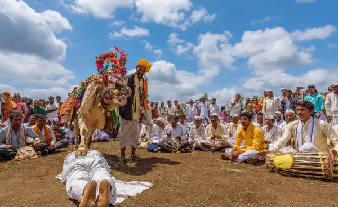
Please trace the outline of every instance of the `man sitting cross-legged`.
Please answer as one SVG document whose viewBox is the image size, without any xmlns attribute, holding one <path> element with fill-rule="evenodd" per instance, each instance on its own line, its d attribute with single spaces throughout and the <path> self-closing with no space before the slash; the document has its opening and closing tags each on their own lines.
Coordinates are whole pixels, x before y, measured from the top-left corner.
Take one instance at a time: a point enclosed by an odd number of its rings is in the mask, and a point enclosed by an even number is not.
<svg viewBox="0 0 338 207">
<path fill-rule="evenodd" d="M 95 150 L 89 150 L 87 156 L 75 156 L 75 152 L 68 154 L 64 161 L 63 168 L 62 177 L 61 181 L 66 184 L 66 190 L 69 197 L 80 202 L 79 207 L 108 207 L 110 199 L 112 196 L 112 192 L 116 190 L 115 185 L 115 179 L 111 176 L 110 172 L 110 168 L 108 164 L 101 153 Z"/>
<path fill-rule="evenodd" d="M 150 143 L 152 143 L 156 144 L 159 142 L 159 138 L 157 126 L 155 123 L 156 122 L 155 119 L 152 124 L 148 126 L 149 125 L 144 125 L 142 124 L 141 132 L 140 135 L 138 148 L 143 148 L 143 149 L 147 148 Z M 157 147 L 156 145 L 155 150 Z"/>
<path fill-rule="evenodd" d="M 36 116 L 37 120 L 36 124 L 30 128 L 38 135 L 38 136 L 41 142 L 46 144 L 47 148 L 48 148 L 48 152 L 52 153 L 55 152 L 55 148 L 54 147 L 56 140 L 56 138 L 53 131 L 50 126 L 49 127 L 46 123 L 46 118 L 47 118 L 45 114 L 37 114 Z"/>
<path fill-rule="evenodd" d="M 282 133 L 282 129 L 277 127 L 274 123 L 275 123 L 275 118 L 273 115 L 267 114 L 265 118 L 265 122 L 266 124 L 262 129 L 265 141 L 265 143 L 267 147 L 268 150 L 269 148 L 269 147 L 273 145 L 273 143 L 277 141 L 280 137 Z"/>
<path fill-rule="evenodd" d="M 226 129 L 224 124 L 220 123 L 219 119 L 217 114 L 212 114 L 210 118 L 211 120 L 211 124 L 207 124 L 205 132 L 206 140 L 201 142 L 201 147 L 202 145 L 203 150 L 209 150 L 213 152 L 225 149 L 228 146 L 227 141 L 229 137 L 228 131 Z"/>
<path fill-rule="evenodd" d="M 246 112 L 242 112 L 240 116 L 242 126 L 237 132 L 235 140 L 235 145 L 234 145 L 230 154 L 221 154 L 222 159 L 235 161 L 238 162 L 243 162 L 247 160 L 250 163 L 256 162 L 258 158 L 256 155 L 259 151 L 265 150 L 266 146 L 265 147 L 263 132 L 257 127 L 252 124 L 252 116 Z M 243 139 L 245 142 L 245 147 L 240 147 Z"/>
<path fill-rule="evenodd" d="M 202 123 L 202 119 L 200 116 L 196 116 L 195 115 L 193 124 L 190 130 L 189 139 L 190 144 L 192 147 L 192 149 L 197 149 L 202 150 L 201 142 L 205 141 L 205 128 Z"/>
<path fill-rule="evenodd" d="M 338 137 L 332 128 L 329 123 L 313 118 L 314 106 L 312 102 L 306 101 L 298 101 L 297 104 L 296 109 L 299 119 L 290 123 L 284 127 L 284 131 L 282 136 L 268 150 L 258 153 L 258 155 L 265 157 L 269 153 L 276 153 L 280 150 L 287 144 L 289 140 L 293 140 L 295 143 L 295 150 L 300 151 L 318 151 L 324 153 L 330 153 L 332 156 L 332 160 L 336 163 L 337 161 L 336 157 L 338 148 Z M 334 146 L 334 148 L 330 150 L 330 146 Z M 331 143 L 328 146 L 328 141 Z"/>
<path fill-rule="evenodd" d="M 161 150 L 167 152 L 185 152 L 185 148 L 189 147 L 189 142 L 187 139 L 186 133 L 183 131 L 183 127 L 179 124 L 178 123 L 178 116 L 172 114 L 171 117 L 171 123 L 166 126 L 163 131 L 162 136 L 162 141 L 158 143 L 159 149 L 156 151 Z"/>
<path fill-rule="evenodd" d="M 21 147 L 28 145 L 32 145 L 35 150 L 42 151 L 46 149 L 46 145 L 40 143 L 39 137 L 35 134 L 31 128 L 29 128 L 23 124 L 21 124 L 22 119 L 22 115 L 20 112 L 12 111 L 9 117 L 10 122 L 10 126 L 4 128 L 0 130 L 0 157 L 9 159 L 13 159 L 17 154 L 17 150 Z"/>
</svg>

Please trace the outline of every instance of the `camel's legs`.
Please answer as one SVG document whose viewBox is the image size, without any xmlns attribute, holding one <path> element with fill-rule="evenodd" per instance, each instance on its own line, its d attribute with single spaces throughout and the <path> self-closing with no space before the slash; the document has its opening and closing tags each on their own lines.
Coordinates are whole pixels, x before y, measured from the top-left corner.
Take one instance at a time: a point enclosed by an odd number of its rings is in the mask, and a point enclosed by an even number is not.
<svg viewBox="0 0 338 207">
<path fill-rule="evenodd" d="M 79 128 L 78 119 L 74 119 L 73 124 L 74 122 L 74 126 L 75 140 L 75 149 L 78 149 L 78 145 L 79 137 L 78 139 L 79 135 Z"/>
</svg>

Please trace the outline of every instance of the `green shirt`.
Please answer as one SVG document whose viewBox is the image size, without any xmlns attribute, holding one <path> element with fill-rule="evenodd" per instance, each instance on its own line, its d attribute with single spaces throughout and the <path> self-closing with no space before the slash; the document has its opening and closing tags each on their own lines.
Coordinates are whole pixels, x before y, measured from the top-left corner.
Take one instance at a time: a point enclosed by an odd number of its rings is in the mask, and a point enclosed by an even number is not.
<svg viewBox="0 0 338 207">
<path fill-rule="evenodd" d="M 38 107 L 34 107 L 31 112 L 34 112 L 32 113 L 30 114 L 42 114 L 46 115 L 46 111 L 43 107 L 39 106 Z"/>
</svg>

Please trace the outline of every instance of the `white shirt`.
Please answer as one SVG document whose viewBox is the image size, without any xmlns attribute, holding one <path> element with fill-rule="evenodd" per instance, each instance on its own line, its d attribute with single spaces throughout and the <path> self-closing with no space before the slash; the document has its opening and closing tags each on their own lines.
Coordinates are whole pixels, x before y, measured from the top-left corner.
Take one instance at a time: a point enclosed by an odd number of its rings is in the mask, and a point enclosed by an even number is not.
<svg viewBox="0 0 338 207">
<path fill-rule="evenodd" d="M 150 125 L 152 126 L 142 125 L 140 136 L 144 134 L 146 134 L 146 138 L 150 140 L 151 143 L 157 143 L 161 140 L 160 139 L 158 132 L 158 126 L 155 124 Z"/>
<path fill-rule="evenodd" d="M 200 111 L 201 109 L 200 115 L 203 120 L 205 117 L 209 117 L 210 106 L 208 102 L 201 102 L 198 104 Z"/>
<path fill-rule="evenodd" d="M 215 104 L 210 104 L 210 114 L 214 114 L 214 113 L 218 115 L 219 117 L 221 112 L 219 106 Z"/>
<path fill-rule="evenodd" d="M 264 125 L 262 125 L 256 122 L 252 122 L 252 124 L 262 130 L 262 129 Z"/>
<path fill-rule="evenodd" d="M 281 103 L 279 98 L 277 97 L 271 97 L 273 98 L 266 97 L 264 100 L 262 110 L 263 113 L 266 114 L 274 115 L 275 113 L 281 109 Z"/>
<path fill-rule="evenodd" d="M 108 141 L 110 140 L 109 135 L 109 134 L 99 129 L 96 129 L 92 136 L 92 140 L 98 139 L 98 138 L 102 141 Z"/>
<path fill-rule="evenodd" d="M 188 104 L 186 110 L 187 108 L 187 118 L 189 119 L 190 117 L 190 119 L 195 117 L 196 113 L 196 109 L 195 104 L 190 104 L 192 105 Z"/>
<path fill-rule="evenodd" d="M 167 115 L 171 115 L 169 114 L 173 113 L 172 107 L 174 106 L 169 107 L 168 105 L 166 108 L 166 111 Z"/>
<path fill-rule="evenodd" d="M 216 130 L 212 126 L 212 124 L 208 124 L 206 127 L 205 134 L 207 140 L 210 141 L 213 135 L 220 136 L 222 140 L 227 141 L 229 137 L 229 134 L 224 124 L 220 123 L 219 123 Z"/>
<path fill-rule="evenodd" d="M 159 117 L 164 118 L 164 120 L 167 114 L 167 108 L 164 106 L 163 108 L 161 107 L 158 108 L 158 113 Z"/>
<path fill-rule="evenodd" d="M 185 124 L 177 123 L 180 124 L 183 128 L 184 134 L 185 132 L 187 136 L 188 135 L 187 130 L 189 128 L 190 128 L 189 124 L 186 122 L 183 123 Z"/>
<path fill-rule="evenodd" d="M 277 141 L 280 137 L 282 133 L 282 130 L 276 126 L 275 125 L 269 130 L 271 131 L 268 131 L 268 127 L 266 124 L 262 129 L 264 137 L 265 140 L 273 142 Z"/>
<path fill-rule="evenodd" d="M 56 138 L 52 128 L 51 127 L 47 125 L 49 134 L 50 136 L 50 145 L 54 146 L 55 142 L 56 142 Z M 39 137 L 41 141 L 46 143 L 47 141 L 44 128 L 43 126 L 42 130 L 38 129 L 39 131 L 39 133 L 41 137 Z M 35 128 L 35 125 L 34 124 L 31 128 L 34 132 Z"/>
<path fill-rule="evenodd" d="M 183 131 L 183 127 L 179 124 L 177 124 L 175 128 L 173 127 L 169 124 L 164 129 L 162 135 L 162 139 L 168 141 L 172 141 L 176 143 L 177 143 L 177 137 L 181 137 L 181 140 L 184 141 L 187 139 L 186 133 Z M 169 140 L 167 134 L 170 134 L 171 132 L 171 137 L 169 137 Z"/>
<path fill-rule="evenodd" d="M 232 123 L 227 123 L 225 126 L 225 127 L 227 130 L 229 134 L 229 137 L 234 139 L 239 128 L 243 126 L 240 124 L 239 124 L 236 126 L 235 127 L 234 123 L 230 122 Z M 234 125 L 233 128 L 233 133 L 231 133 L 231 131 L 232 125 Z"/>
<path fill-rule="evenodd" d="M 243 106 L 243 103 L 239 101 L 237 103 L 234 98 L 230 101 L 229 107 L 231 111 L 230 112 L 230 116 L 231 116 L 235 114 L 239 115 L 241 112 L 241 111 L 245 109 Z M 234 105 L 232 104 L 235 103 Z"/>
<path fill-rule="evenodd" d="M 197 128 L 195 124 L 191 127 L 190 131 L 189 138 L 190 141 L 195 140 L 197 142 L 199 142 L 205 140 L 205 127 L 201 124 L 199 128 Z"/>
<path fill-rule="evenodd" d="M 282 120 L 278 123 L 277 124 L 277 119 L 274 125 L 281 129 L 285 127 L 286 126 L 286 122 L 285 121 L 281 119 Z"/>
<path fill-rule="evenodd" d="M 58 111 L 56 110 L 50 113 L 47 113 L 47 118 L 49 121 L 53 121 L 54 118 L 58 118 Z M 57 105 L 54 103 L 52 104 L 48 104 L 46 107 L 46 111 L 51 110 L 57 109 Z"/>
</svg>

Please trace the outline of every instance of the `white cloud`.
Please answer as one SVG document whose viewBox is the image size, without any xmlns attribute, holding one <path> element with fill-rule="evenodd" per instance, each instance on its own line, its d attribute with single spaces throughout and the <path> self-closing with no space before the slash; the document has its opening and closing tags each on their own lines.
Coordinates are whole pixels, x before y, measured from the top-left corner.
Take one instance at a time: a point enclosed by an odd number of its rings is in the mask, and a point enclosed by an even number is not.
<svg viewBox="0 0 338 207">
<path fill-rule="evenodd" d="M 162 50 L 160 49 L 154 49 L 153 45 L 152 45 L 148 42 L 144 40 L 143 42 L 145 43 L 145 47 L 143 47 L 147 50 L 153 52 L 156 56 L 158 60 L 160 58 L 162 54 Z"/>
<path fill-rule="evenodd" d="M 37 13 L 24 2 L 23 1 L 9 0 L 0 0 L 0 27 L 5 29 L 0 29 L 0 49 L 14 52 L 35 54 L 47 59 L 60 60 L 64 59 L 66 55 L 66 50 L 67 46 L 65 42 L 55 37 L 54 32 L 59 33 L 64 30 L 71 30 L 72 28 L 67 19 L 63 17 L 57 12 L 48 10 L 41 13 Z"/>
<path fill-rule="evenodd" d="M 192 23 L 194 23 L 198 22 L 202 20 L 206 22 L 210 22 L 214 20 L 216 18 L 216 14 L 210 15 L 208 15 L 207 10 L 204 8 L 200 8 L 202 9 L 192 11 L 190 18 Z"/>
<path fill-rule="evenodd" d="M 296 3 L 311 3 L 315 1 L 316 0 L 296 0 Z"/>
<path fill-rule="evenodd" d="M 302 41 L 306 40 L 321 39 L 325 39 L 330 36 L 336 31 L 336 27 L 335 27 L 331 25 L 328 25 L 324 27 L 311 28 L 307 29 L 303 32 L 299 30 L 297 30 L 291 33 L 291 35 L 293 39 Z"/>
<path fill-rule="evenodd" d="M 337 44 L 329 43 L 327 45 L 328 50 L 329 49 L 337 48 L 338 46 Z"/>
<path fill-rule="evenodd" d="M 169 39 L 167 41 L 168 43 L 176 45 L 177 44 L 182 43 L 185 41 L 183 40 L 178 38 L 178 34 L 176 33 L 170 33 L 169 37 L 168 37 Z"/>
<path fill-rule="evenodd" d="M 117 27 L 125 24 L 127 22 L 123 21 L 115 21 L 111 23 L 110 22 L 109 26 L 112 27 L 116 26 Z"/>
<path fill-rule="evenodd" d="M 114 33 L 110 33 L 109 36 L 111 38 L 116 38 L 125 36 L 134 37 L 149 36 L 149 30 L 147 29 L 142 28 L 135 26 L 134 25 L 134 29 L 128 29 L 125 27 L 124 27 L 118 32 L 114 31 Z"/>
<path fill-rule="evenodd" d="M 96 1 L 90 0 L 68 0 L 69 4 L 61 0 L 62 4 L 68 9 L 75 13 L 80 14 L 91 14 L 95 17 L 100 18 L 114 18 L 115 16 L 115 11 L 119 8 L 130 8 L 134 7 L 134 4 L 135 0 L 125 0 L 121 1 L 117 0 L 94 0 Z"/>
<path fill-rule="evenodd" d="M 64 68 L 59 62 L 64 59 L 66 55 L 67 44 L 60 39 L 56 38 L 55 33 L 60 33 L 65 30 L 72 30 L 72 27 L 67 19 L 58 12 L 49 10 L 44 11 L 39 14 L 22 1 L 16 0 L 2 0 L 0 3 L 0 27 L 5 29 L 0 31 L 0 75 L 2 82 L 14 83 L 16 87 L 3 84 L 0 86 L 1 90 L 9 90 L 12 92 L 18 92 L 26 94 L 30 93 L 33 98 L 40 96 L 39 89 L 41 87 L 51 87 L 53 92 L 59 92 L 65 96 L 65 92 L 71 87 L 70 80 L 74 78 L 73 72 Z M 25 89 L 19 89 L 20 85 L 24 85 Z M 51 89 L 45 88 L 46 92 Z M 26 86 L 34 87 L 33 89 Z"/>
<path fill-rule="evenodd" d="M 177 45 L 176 48 L 176 54 L 178 55 L 186 53 L 191 50 L 194 46 L 192 43 L 186 43 L 185 46 L 181 45 Z"/>
<path fill-rule="evenodd" d="M 258 20 L 251 21 L 251 24 L 262 23 L 264 23 L 269 21 L 273 18 L 271 17 L 265 17 L 265 18 Z"/>
</svg>

